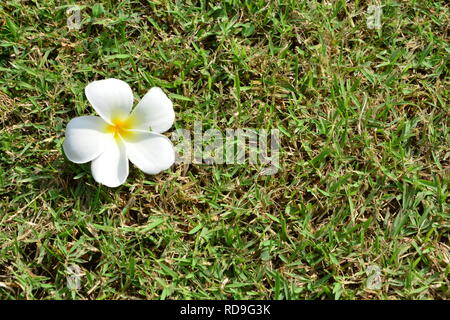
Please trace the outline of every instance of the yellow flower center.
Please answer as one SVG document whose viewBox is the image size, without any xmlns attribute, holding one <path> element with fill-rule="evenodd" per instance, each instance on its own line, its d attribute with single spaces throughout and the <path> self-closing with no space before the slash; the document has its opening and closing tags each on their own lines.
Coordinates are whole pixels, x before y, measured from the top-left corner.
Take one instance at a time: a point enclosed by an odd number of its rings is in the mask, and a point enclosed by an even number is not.
<svg viewBox="0 0 450 320">
<path fill-rule="evenodd" d="M 113 134 L 115 139 L 119 139 L 119 137 L 121 137 L 125 139 L 127 139 L 133 136 L 133 132 L 129 131 L 133 126 L 133 122 L 131 118 L 124 119 L 116 118 L 112 120 L 112 125 L 108 124 L 105 129 L 106 133 L 111 133 Z"/>
</svg>

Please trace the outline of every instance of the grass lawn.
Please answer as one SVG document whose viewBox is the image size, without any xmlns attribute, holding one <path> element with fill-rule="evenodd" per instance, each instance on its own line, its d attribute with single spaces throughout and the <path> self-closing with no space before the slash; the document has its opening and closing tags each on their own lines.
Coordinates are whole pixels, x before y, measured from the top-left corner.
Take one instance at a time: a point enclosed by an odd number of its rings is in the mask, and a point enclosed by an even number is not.
<svg viewBox="0 0 450 320">
<path fill-rule="evenodd" d="M 367 27 L 370 1 L 230 0 L 213 3 L 206 1 L 101 1 L 79 0 L 81 28 L 68 30 L 66 10 L 75 2 L 6 0 L 0 3 L 0 299 L 450 299 L 449 190 L 450 163 L 449 112 L 449 6 L 446 1 L 382 0 L 381 29 Z M 195 122 L 201 122 L 204 130 L 215 127 L 224 133 L 226 128 L 278 129 L 280 133 L 280 168 L 275 175 L 261 175 L 259 164 L 177 164 L 157 176 L 146 175 L 131 165 L 127 183 L 117 188 L 104 187 L 93 180 L 89 164 L 77 165 L 67 159 L 62 150 L 66 125 L 75 116 L 95 114 L 84 94 L 84 87 L 93 80 L 114 77 L 128 82 L 134 91 L 136 103 L 152 86 L 161 87 L 173 101 L 177 120 L 167 136 L 177 128 L 192 129 Z M 79 285 L 71 283 L 73 269 L 81 273 Z"/>
</svg>

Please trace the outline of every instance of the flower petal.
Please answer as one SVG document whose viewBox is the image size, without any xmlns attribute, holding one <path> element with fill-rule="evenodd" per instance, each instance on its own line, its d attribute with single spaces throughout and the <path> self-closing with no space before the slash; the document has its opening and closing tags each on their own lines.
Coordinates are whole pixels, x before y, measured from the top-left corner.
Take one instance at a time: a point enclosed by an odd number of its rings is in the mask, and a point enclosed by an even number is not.
<svg viewBox="0 0 450 320">
<path fill-rule="evenodd" d="M 104 152 L 98 157 L 92 161 L 91 167 L 92 175 L 96 181 L 109 187 L 116 187 L 124 183 L 129 173 L 129 166 L 125 146 L 120 138 L 116 139 L 110 134 L 106 142 Z"/>
<path fill-rule="evenodd" d="M 160 134 L 136 130 L 131 132 L 133 133 L 132 138 L 124 139 L 126 147 L 128 159 L 142 171 L 148 174 L 156 174 L 169 168 L 175 162 L 175 152 L 171 141 L 166 137 Z"/>
<path fill-rule="evenodd" d="M 157 87 L 154 87 L 149 90 L 141 100 L 133 111 L 131 117 L 133 120 L 137 129 L 148 130 L 150 126 L 153 132 L 161 133 L 167 131 L 173 124 L 175 117 L 175 113 L 173 109 L 173 103 L 161 89 Z"/>
<path fill-rule="evenodd" d="M 121 80 L 111 78 L 92 82 L 86 86 L 85 91 L 86 97 L 100 116 L 107 122 L 112 123 L 114 119 L 118 118 L 122 119 L 128 117 L 129 114 L 133 105 L 133 94 L 129 85 L 125 82 Z"/>
<path fill-rule="evenodd" d="M 69 160 L 76 163 L 86 163 L 98 157 L 104 151 L 104 142 L 107 138 L 107 136 L 104 132 L 104 128 L 106 124 L 100 117 L 94 116 L 83 116 L 72 119 L 67 125 L 63 147 L 64 152 Z"/>
</svg>

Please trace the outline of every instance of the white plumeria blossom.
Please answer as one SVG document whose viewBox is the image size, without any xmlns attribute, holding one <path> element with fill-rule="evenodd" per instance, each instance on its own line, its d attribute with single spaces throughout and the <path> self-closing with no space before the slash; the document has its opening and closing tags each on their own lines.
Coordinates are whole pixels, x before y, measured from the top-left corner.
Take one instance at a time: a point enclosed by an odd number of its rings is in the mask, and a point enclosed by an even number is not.
<svg viewBox="0 0 450 320">
<path fill-rule="evenodd" d="M 124 183 L 129 173 L 129 165 L 128 160 L 145 173 L 150 174 L 156 174 L 171 167 L 175 160 L 175 152 L 171 141 L 161 133 L 167 131 L 173 124 L 175 117 L 172 102 L 160 88 L 155 87 L 149 90 L 133 110 L 133 94 L 129 85 L 123 81 L 113 78 L 91 82 L 85 89 L 85 93 L 88 100 L 100 116 L 83 116 L 72 119 L 67 125 L 63 149 L 68 159 L 75 163 L 84 163 L 92 161 L 91 166 L 92 175 L 96 181 L 109 187 L 116 187 Z"/>
</svg>

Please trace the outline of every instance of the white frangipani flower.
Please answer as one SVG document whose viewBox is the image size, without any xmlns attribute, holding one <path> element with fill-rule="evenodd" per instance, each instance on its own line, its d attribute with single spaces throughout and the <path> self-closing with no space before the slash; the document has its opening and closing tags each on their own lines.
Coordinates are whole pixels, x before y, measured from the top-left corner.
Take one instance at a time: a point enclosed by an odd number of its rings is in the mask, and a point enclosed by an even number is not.
<svg viewBox="0 0 450 320">
<path fill-rule="evenodd" d="M 76 163 L 84 163 L 92 161 L 91 166 L 92 175 L 96 181 L 109 187 L 116 187 L 125 182 L 129 172 L 128 159 L 137 167 L 147 174 L 156 174 L 169 168 L 175 162 L 175 153 L 172 143 L 168 138 L 161 134 L 171 127 L 175 118 L 172 102 L 160 88 L 155 87 L 149 90 L 133 110 L 133 95 L 130 86 L 123 81 L 116 79 L 105 79 L 90 83 L 85 89 L 86 97 L 100 116 L 83 116 L 72 119 L 67 126 L 63 148 L 66 155 L 69 160 Z"/>
</svg>

